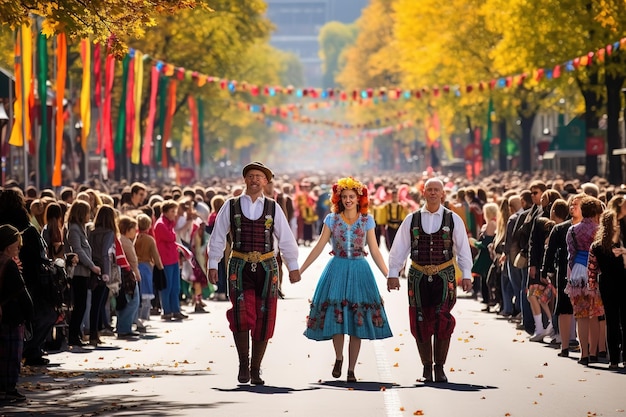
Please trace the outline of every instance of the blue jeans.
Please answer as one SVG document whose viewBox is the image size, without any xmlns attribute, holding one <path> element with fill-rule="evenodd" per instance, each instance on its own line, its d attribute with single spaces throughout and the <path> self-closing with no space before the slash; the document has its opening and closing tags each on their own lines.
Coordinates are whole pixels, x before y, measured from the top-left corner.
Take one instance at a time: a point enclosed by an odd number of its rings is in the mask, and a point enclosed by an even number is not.
<svg viewBox="0 0 626 417">
<path fill-rule="evenodd" d="M 502 307 L 502 311 L 508 314 L 512 314 L 514 309 L 513 304 L 514 291 L 510 281 L 508 265 L 502 269 L 500 278 L 501 278 Z"/>
<path fill-rule="evenodd" d="M 139 291 L 138 286 L 139 285 L 135 284 L 135 289 L 134 294 L 132 297 L 128 294 L 125 295 L 127 301 L 127 305 L 121 310 L 117 310 L 117 331 L 118 335 L 123 334 L 132 333 L 132 325 L 135 320 L 139 306 Z"/>
<path fill-rule="evenodd" d="M 515 312 L 518 313 L 522 311 L 521 304 L 522 273 L 520 269 L 514 267 L 511 261 L 507 260 L 507 264 L 508 274 L 513 293 L 515 297 L 514 308 Z"/>
<path fill-rule="evenodd" d="M 166 288 L 160 291 L 161 305 L 164 314 L 176 313 L 180 312 L 180 301 L 179 297 L 180 293 L 180 272 L 179 263 L 169 265 L 164 265 L 164 270 L 166 278 Z"/>
<path fill-rule="evenodd" d="M 522 275 L 522 287 L 520 292 L 522 312 L 522 322 L 524 329 L 527 333 L 532 335 L 535 330 L 535 324 L 532 311 L 529 302 L 527 298 L 527 291 L 529 278 L 528 275 L 528 268 L 521 269 Z"/>
</svg>

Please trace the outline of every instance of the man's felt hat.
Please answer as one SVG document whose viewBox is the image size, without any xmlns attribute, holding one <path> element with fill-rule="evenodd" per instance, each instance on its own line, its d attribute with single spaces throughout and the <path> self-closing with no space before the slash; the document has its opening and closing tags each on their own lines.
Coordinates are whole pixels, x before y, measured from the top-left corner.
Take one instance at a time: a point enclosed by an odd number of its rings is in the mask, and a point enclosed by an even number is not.
<svg viewBox="0 0 626 417">
<path fill-rule="evenodd" d="M 253 170 L 257 170 L 262 171 L 265 175 L 267 179 L 268 182 L 271 182 L 274 176 L 273 172 L 270 169 L 260 162 L 256 161 L 247 164 L 243 169 L 243 174 L 244 178 L 246 176 L 248 171 Z"/>
</svg>

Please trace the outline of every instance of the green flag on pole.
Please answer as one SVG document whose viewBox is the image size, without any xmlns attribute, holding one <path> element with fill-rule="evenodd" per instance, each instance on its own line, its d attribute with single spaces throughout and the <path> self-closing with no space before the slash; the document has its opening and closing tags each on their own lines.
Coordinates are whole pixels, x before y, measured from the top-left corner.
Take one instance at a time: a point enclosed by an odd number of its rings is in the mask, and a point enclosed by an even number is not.
<svg viewBox="0 0 626 417">
<path fill-rule="evenodd" d="M 491 158 L 491 143 L 493 136 L 493 123 L 495 120 L 495 114 L 493 100 L 490 96 L 488 107 L 487 118 L 487 124 L 486 135 L 482 145 L 482 157 L 485 162 Z"/>
</svg>

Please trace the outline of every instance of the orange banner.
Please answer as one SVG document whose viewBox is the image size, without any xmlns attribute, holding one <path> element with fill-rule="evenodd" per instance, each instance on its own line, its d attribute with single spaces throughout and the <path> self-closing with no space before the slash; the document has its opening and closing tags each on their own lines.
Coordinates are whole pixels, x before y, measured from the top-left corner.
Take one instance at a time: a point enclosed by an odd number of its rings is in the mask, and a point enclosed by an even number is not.
<svg viewBox="0 0 626 417">
<path fill-rule="evenodd" d="M 53 186 L 62 186 L 62 167 L 63 145 L 64 115 L 63 103 L 64 99 L 67 70 L 67 43 L 65 34 L 62 33 L 57 36 L 57 67 L 56 90 L 56 118 L 55 127 L 56 131 L 55 138 L 55 160 L 52 181 Z"/>
</svg>

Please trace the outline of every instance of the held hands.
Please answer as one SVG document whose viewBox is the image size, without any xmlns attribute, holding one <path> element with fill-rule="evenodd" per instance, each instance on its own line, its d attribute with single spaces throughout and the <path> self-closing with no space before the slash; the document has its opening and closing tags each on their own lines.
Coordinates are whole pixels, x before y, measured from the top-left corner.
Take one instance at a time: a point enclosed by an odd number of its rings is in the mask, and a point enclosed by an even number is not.
<svg viewBox="0 0 626 417">
<path fill-rule="evenodd" d="M 101 273 L 101 268 L 99 266 L 95 266 L 92 268 L 92 272 L 97 275 L 100 275 Z"/>
<path fill-rule="evenodd" d="M 400 288 L 400 282 L 398 277 L 394 277 L 396 278 L 387 278 L 387 286 L 388 292 L 391 292 L 391 290 L 399 290 Z"/>
<path fill-rule="evenodd" d="M 297 270 L 289 271 L 289 278 L 291 283 L 293 284 L 300 281 L 301 279 L 301 275 L 300 271 L 296 269 Z"/>
<path fill-rule="evenodd" d="M 463 291 L 468 292 L 472 289 L 472 280 L 469 278 L 463 278 L 461 284 Z"/>
<path fill-rule="evenodd" d="M 217 284 L 218 280 L 218 270 L 216 269 L 209 269 L 209 273 L 208 278 L 210 283 L 213 284 Z"/>
</svg>

